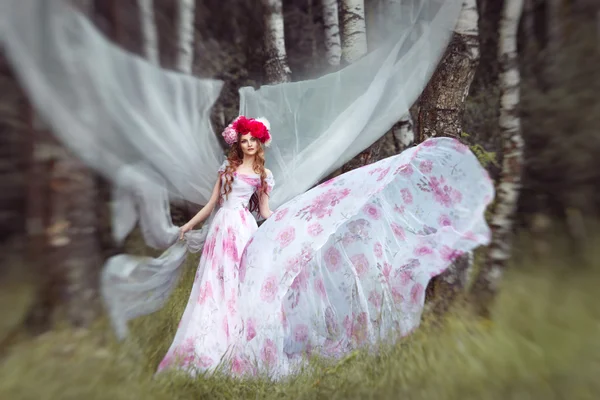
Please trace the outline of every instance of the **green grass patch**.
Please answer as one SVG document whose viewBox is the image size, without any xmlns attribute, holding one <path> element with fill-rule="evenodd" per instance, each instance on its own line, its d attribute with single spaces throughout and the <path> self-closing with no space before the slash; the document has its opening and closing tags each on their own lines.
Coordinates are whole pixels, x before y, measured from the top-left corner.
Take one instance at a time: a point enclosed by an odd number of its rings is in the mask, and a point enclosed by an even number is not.
<svg viewBox="0 0 600 400">
<path fill-rule="evenodd" d="M 159 312 L 133 322 L 129 339 L 122 343 L 116 342 L 105 320 L 86 331 L 59 328 L 40 337 L 14 345 L 0 364 L 0 398 L 5 399 L 289 399 L 475 399 L 600 399 L 600 308 L 598 304 L 598 288 L 600 284 L 600 267 L 598 251 L 590 250 L 586 261 L 572 259 L 565 250 L 544 256 L 534 256 L 526 250 L 517 252 L 493 311 L 492 322 L 479 320 L 463 308 L 454 309 L 442 326 L 425 323 L 415 334 L 396 343 L 384 346 L 376 355 L 358 350 L 334 365 L 315 358 L 301 375 L 276 383 L 266 380 L 237 380 L 221 375 L 208 375 L 192 379 L 181 373 L 166 373 L 154 378 L 154 371 L 169 346 L 188 298 L 198 260 L 196 256 L 189 258 L 180 284 L 167 305 Z"/>
</svg>

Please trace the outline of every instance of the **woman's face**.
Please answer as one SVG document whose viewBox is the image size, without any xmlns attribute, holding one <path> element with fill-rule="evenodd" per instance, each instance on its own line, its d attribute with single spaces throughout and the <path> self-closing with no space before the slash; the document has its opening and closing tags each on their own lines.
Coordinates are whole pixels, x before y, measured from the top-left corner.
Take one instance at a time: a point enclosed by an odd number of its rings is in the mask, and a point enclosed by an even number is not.
<svg viewBox="0 0 600 400">
<path fill-rule="evenodd" d="M 260 148 L 260 144 L 259 140 L 254 137 L 250 134 L 240 135 L 240 146 L 244 155 L 252 156 L 256 154 Z"/>
</svg>

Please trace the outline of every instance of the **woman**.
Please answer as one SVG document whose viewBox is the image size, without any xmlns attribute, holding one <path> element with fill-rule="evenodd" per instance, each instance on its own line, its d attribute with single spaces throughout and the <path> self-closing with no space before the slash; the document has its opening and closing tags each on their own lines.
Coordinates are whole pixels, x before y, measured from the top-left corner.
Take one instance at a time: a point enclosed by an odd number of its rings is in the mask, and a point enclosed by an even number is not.
<svg viewBox="0 0 600 400">
<path fill-rule="evenodd" d="M 273 176 L 264 168 L 263 145 L 271 139 L 267 126 L 259 121 L 240 117 L 222 134 L 232 147 L 228 160 L 223 165 L 210 203 L 181 229 L 182 235 L 208 216 L 219 198 L 222 204 L 211 225 L 190 299 L 174 341 L 159 370 L 170 366 L 194 372 L 215 369 L 221 362 L 234 375 L 256 374 L 265 371 L 276 377 L 288 376 L 312 352 L 335 359 L 355 349 L 410 333 L 418 326 L 423 308 L 425 288 L 431 278 L 441 273 L 461 254 L 488 242 L 490 232 L 484 218 L 485 209 L 493 197 L 493 187 L 486 172 L 466 146 L 447 138 L 431 139 L 398 155 L 336 177 L 282 205 L 272 217 L 268 205 L 268 195 L 273 186 Z M 247 206 L 269 219 L 258 230 Z"/>
<path fill-rule="evenodd" d="M 258 211 L 263 218 L 269 218 L 273 212 L 269 209 L 268 196 L 274 184 L 273 175 L 264 166 L 265 162 L 263 145 L 268 146 L 270 139 L 267 120 L 251 119 L 240 116 L 223 133 L 225 140 L 231 147 L 227 159 L 218 171 L 219 175 L 208 203 L 186 224 L 180 230 L 180 239 L 184 239 L 184 235 L 209 216 L 218 203 L 220 208 L 211 222 L 191 294 L 172 345 L 159 367 L 159 372 L 176 361 L 180 368 L 197 367 L 204 368 L 212 366 L 227 352 L 235 332 L 242 328 L 236 312 L 238 293 L 238 274 L 240 258 L 245 247 L 257 228 L 257 224 L 251 212 Z M 199 352 L 203 355 L 199 359 L 194 356 Z"/>
</svg>

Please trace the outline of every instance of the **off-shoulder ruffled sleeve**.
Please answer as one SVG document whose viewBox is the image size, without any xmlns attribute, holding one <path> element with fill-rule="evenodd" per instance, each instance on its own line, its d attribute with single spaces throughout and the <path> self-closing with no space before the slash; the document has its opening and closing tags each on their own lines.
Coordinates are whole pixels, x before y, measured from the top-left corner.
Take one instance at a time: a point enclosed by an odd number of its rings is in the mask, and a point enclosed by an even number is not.
<svg viewBox="0 0 600 400">
<path fill-rule="evenodd" d="M 220 174 L 224 173 L 227 167 L 228 165 L 229 167 L 229 162 L 226 158 L 225 160 L 219 168 L 218 171 L 219 175 Z"/>
</svg>

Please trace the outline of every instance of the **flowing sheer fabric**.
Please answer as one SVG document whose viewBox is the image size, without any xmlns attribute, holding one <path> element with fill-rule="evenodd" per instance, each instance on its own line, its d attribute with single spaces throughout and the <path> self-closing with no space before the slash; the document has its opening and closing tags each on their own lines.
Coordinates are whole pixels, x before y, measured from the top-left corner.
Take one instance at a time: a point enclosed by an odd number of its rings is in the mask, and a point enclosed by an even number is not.
<svg viewBox="0 0 600 400">
<path fill-rule="evenodd" d="M 420 324 L 427 284 L 432 277 L 440 274 L 460 255 L 490 241 L 490 231 L 483 215 L 494 194 L 493 183 L 468 147 L 450 138 L 434 138 L 397 155 L 341 175 L 298 196 L 283 206 L 258 229 L 244 206 L 260 182 L 257 177 L 235 177 L 232 194 L 216 214 L 186 308 L 170 348 L 157 370 L 180 369 L 193 375 L 220 368 L 234 375 L 257 375 L 266 372 L 276 379 L 296 372 L 305 362 L 307 353 L 337 359 L 356 349 L 379 345 L 382 340 L 394 340 L 411 332 Z"/>
<path fill-rule="evenodd" d="M 3 0 L 0 4 L 0 42 L 37 111 L 52 127 L 57 137 L 89 165 L 117 184 L 115 211 L 115 236 L 122 240 L 139 220 L 147 238 L 159 247 L 172 246 L 157 260 L 122 255 L 108 261 L 103 278 L 107 304 L 121 337 L 126 334 L 126 320 L 159 308 L 172 287 L 185 254 L 180 245 L 175 243 L 176 229 L 167 217 L 166 192 L 156 198 L 156 191 L 168 190 L 171 194 L 199 204 L 205 203 L 209 197 L 223 156 L 209 121 L 209 112 L 220 92 L 223 82 L 197 78 L 163 70 L 111 44 L 80 14 L 62 0 Z M 406 113 L 422 91 L 445 49 L 460 11 L 460 0 L 409 0 L 387 14 L 389 18 L 370 30 L 378 30 L 373 37 L 387 38 L 379 43 L 370 43 L 371 52 L 358 62 L 339 71 L 317 79 L 263 87 L 256 91 L 251 88 L 241 88 L 240 112 L 253 117 L 263 116 L 271 121 L 273 144 L 267 155 L 268 165 L 279 182 L 271 197 L 273 209 L 303 192 L 379 138 Z M 205 234 L 201 231 L 190 235 L 188 248 L 200 249 Z M 158 198 L 162 199 L 160 207 L 154 208 Z"/>
</svg>

